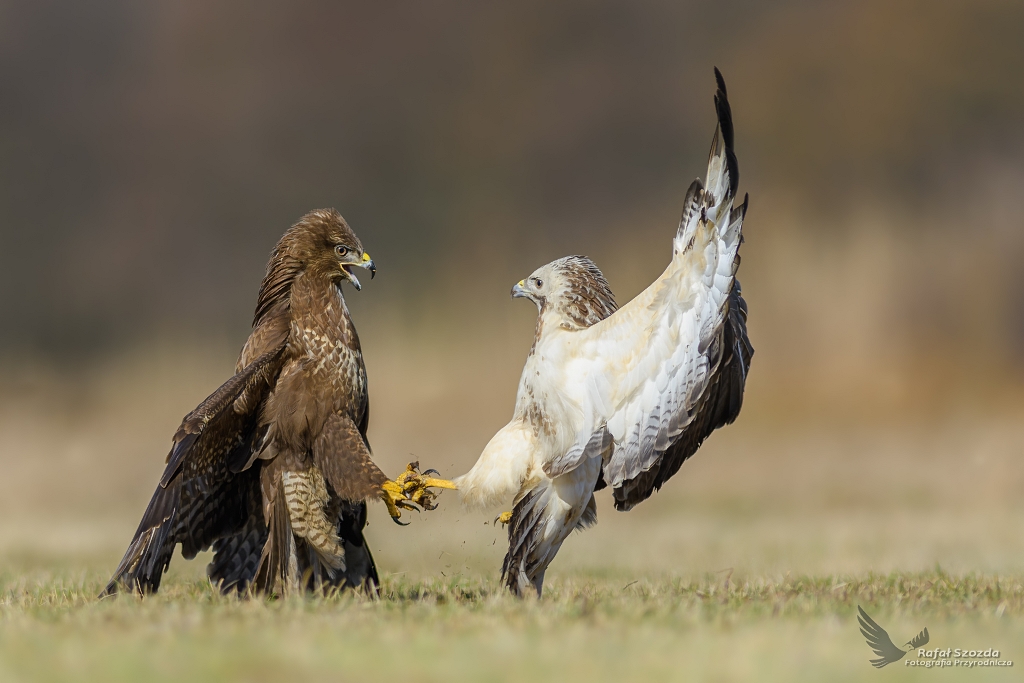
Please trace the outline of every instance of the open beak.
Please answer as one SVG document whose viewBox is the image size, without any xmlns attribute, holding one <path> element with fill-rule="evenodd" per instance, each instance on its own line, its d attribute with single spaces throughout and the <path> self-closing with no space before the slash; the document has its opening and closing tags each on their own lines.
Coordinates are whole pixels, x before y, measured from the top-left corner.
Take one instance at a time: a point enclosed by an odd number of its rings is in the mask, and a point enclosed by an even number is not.
<svg viewBox="0 0 1024 683">
<path fill-rule="evenodd" d="M 357 291 L 361 291 L 361 285 L 358 279 L 353 272 L 353 268 L 357 266 L 369 270 L 371 275 L 372 280 L 375 276 L 376 270 L 375 265 L 368 253 L 364 252 L 360 263 L 342 265 L 342 269 L 348 280 L 350 281 Z"/>
<path fill-rule="evenodd" d="M 525 280 L 520 280 L 517 284 L 512 287 L 511 294 L 512 298 L 530 298 L 530 297 L 525 287 Z"/>
</svg>

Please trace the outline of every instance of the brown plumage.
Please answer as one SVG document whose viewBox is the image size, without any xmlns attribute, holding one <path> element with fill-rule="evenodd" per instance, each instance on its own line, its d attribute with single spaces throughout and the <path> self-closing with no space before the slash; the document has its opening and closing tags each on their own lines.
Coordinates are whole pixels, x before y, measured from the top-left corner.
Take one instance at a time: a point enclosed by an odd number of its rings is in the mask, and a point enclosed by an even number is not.
<svg viewBox="0 0 1024 683">
<path fill-rule="evenodd" d="M 164 473 L 129 548 L 105 592 L 112 593 L 122 586 L 137 592 L 155 592 L 178 542 L 186 559 L 212 546 L 216 554 L 208 569 L 210 578 L 224 590 L 251 588 L 260 592 L 282 592 L 290 589 L 354 586 L 375 587 L 379 577 L 362 535 L 368 498 L 380 496 L 387 478 L 372 461 L 366 438 L 369 413 L 366 374 L 359 341 L 340 288 L 345 280 L 361 288 L 351 269 L 356 265 L 376 272 L 357 236 L 335 210 L 317 210 L 306 215 L 283 235 L 273 252 L 259 294 L 252 331 L 241 352 L 234 375 L 184 419 L 173 440 Z"/>
<path fill-rule="evenodd" d="M 567 329 L 585 329 L 609 316 L 618 308 L 609 284 L 595 263 L 588 257 L 576 255 L 561 258 L 551 264 L 552 270 L 565 285 L 564 289 L 548 303 L 556 308 L 563 318 L 562 326 Z"/>
</svg>

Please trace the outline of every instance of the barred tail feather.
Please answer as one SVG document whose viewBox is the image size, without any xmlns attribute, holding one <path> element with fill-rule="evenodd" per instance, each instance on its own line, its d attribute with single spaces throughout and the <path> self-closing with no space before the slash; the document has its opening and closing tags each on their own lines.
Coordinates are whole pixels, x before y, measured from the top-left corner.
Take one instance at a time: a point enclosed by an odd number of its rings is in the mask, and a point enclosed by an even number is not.
<svg viewBox="0 0 1024 683">
<path fill-rule="evenodd" d="M 531 566 L 529 555 L 539 544 L 542 527 L 544 507 L 542 501 L 544 488 L 537 488 L 532 490 L 514 506 L 508 529 L 509 548 L 503 561 L 501 580 L 514 595 L 522 597 L 531 585 L 540 597 L 542 587 L 543 573 L 539 576 L 539 582 L 536 583 L 535 561 Z"/>
<path fill-rule="evenodd" d="M 253 590 L 260 593 L 279 595 L 295 591 L 298 586 L 298 571 L 295 540 L 288 513 L 288 509 L 282 485 L 279 481 L 274 490 L 274 499 L 271 503 L 269 519 L 267 524 L 268 534 L 252 584 Z"/>
<path fill-rule="evenodd" d="M 242 530 L 236 534 L 219 539 L 214 544 L 214 558 L 207 569 L 207 574 L 211 582 L 220 588 L 222 593 L 228 593 L 233 590 L 242 593 L 249 588 L 255 576 L 268 536 L 268 531 L 261 513 L 257 510 L 251 514 Z"/>
</svg>

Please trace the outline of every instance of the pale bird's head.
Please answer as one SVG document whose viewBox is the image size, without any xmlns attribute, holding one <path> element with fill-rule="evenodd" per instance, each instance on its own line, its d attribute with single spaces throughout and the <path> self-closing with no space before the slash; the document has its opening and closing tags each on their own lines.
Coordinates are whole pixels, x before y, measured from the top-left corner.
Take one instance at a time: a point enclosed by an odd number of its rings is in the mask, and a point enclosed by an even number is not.
<svg viewBox="0 0 1024 683">
<path fill-rule="evenodd" d="M 277 249 L 284 256 L 298 262 L 298 268 L 321 275 L 333 281 L 349 281 L 358 292 L 362 286 L 352 270 L 357 267 L 369 270 L 372 280 L 376 271 L 375 264 L 343 217 L 335 209 L 324 209 L 309 212 L 282 238 Z"/>
<path fill-rule="evenodd" d="M 611 315 L 617 308 L 610 286 L 594 262 L 585 256 L 567 256 L 539 268 L 512 288 L 512 298 L 526 298 L 534 302 L 542 316 L 549 314 L 555 315 L 561 327 L 572 330 L 586 328 Z"/>
</svg>

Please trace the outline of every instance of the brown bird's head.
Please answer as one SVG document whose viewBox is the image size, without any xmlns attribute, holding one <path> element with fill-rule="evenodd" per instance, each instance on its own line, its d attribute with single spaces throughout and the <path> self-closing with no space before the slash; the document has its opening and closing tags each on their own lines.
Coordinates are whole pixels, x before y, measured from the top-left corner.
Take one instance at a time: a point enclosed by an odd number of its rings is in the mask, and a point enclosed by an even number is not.
<svg viewBox="0 0 1024 683">
<path fill-rule="evenodd" d="M 341 215 L 335 209 L 322 209 L 309 212 L 283 236 L 274 253 L 295 262 L 300 270 L 335 280 L 348 280 L 359 291 L 361 286 L 353 271 L 356 267 L 368 269 L 372 278 L 375 274 L 375 266 L 369 254 L 365 252 L 359 239 Z"/>
<path fill-rule="evenodd" d="M 585 256 L 568 256 L 552 262 L 534 271 L 531 275 L 514 286 L 511 293 L 513 298 L 526 298 L 534 302 L 542 316 L 549 313 L 557 316 L 560 327 L 571 330 L 584 329 L 611 315 L 617 308 L 614 296 L 606 279 L 593 261 Z"/>
<path fill-rule="evenodd" d="M 255 326 L 271 308 L 287 299 L 292 284 L 297 276 L 302 273 L 339 284 L 344 281 L 350 282 L 358 291 L 362 286 L 353 271 L 357 267 L 369 270 L 372 280 L 376 271 L 374 262 L 364 249 L 359 239 L 340 214 L 334 209 L 319 209 L 306 214 L 282 236 L 271 256 L 261 287 L 254 322 Z"/>
</svg>

